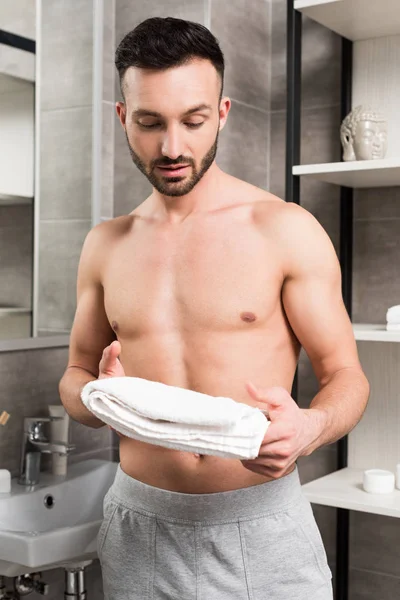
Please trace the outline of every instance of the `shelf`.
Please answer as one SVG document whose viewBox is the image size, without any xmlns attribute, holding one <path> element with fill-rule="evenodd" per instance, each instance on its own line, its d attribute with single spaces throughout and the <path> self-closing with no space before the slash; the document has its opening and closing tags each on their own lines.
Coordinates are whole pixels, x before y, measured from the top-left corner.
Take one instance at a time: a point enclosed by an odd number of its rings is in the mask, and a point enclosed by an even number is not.
<svg viewBox="0 0 400 600">
<path fill-rule="evenodd" d="M 312 178 L 327 183 L 353 188 L 368 188 L 381 187 L 400 186 L 400 158 L 390 159 L 363 161 L 340 162 L 293 166 L 293 175 Z"/>
<path fill-rule="evenodd" d="M 372 494 L 364 491 L 363 486 L 363 469 L 359 469 L 345 468 L 303 485 L 302 490 L 309 501 L 316 504 L 353 510 L 394 517 L 400 517 L 400 490 L 395 489 L 391 494 Z"/>
<path fill-rule="evenodd" d="M 35 54 L 10 46 L 0 43 L 0 77 L 12 77 L 24 83 L 28 82 L 34 84 L 36 76 L 35 67 Z"/>
<path fill-rule="evenodd" d="M 28 338 L 31 334 L 31 330 L 32 310 L 28 308 L 9 306 L 0 306 L 0 340 L 8 340 L 24 338 Z"/>
<path fill-rule="evenodd" d="M 0 307 L 0 318 L 19 314 L 22 315 L 29 315 L 32 313 L 31 309 L 27 308 L 19 307 Z"/>
<path fill-rule="evenodd" d="M 7 194 L 1 194 L 0 192 L 0 206 L 19 205 L 32 205 L 33 201 L 33 198 L 31 197 L 20 196 Z"/>
<path fill-rule="evenodd" d="M 293 7 L 307 16 L 340 35 L 354 41 L 400 34 L 400 19 L 399 0 L 295 0 Z"/>
<path fill-rule="evenodd" d="M 377 324 L 379 325 L 369 324 L 365 324 L 353 323 L 353 329 L 356 340 L 361 341 L 395 342 L 400 342 L 400 331 L 386 331 L 386 325 Z"/>
</svg>

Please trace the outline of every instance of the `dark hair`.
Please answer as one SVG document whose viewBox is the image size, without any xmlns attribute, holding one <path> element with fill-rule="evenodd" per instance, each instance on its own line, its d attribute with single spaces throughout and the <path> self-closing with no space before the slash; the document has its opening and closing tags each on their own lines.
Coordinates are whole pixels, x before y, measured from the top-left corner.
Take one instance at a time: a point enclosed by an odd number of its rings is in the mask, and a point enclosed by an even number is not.
<svg viewBox="0 0 400 600">
<path fill-rule="evenodd" d="M 221 78 L 221 88 L 220 99 L 222 95 L 224 74 L 224 57 L 217 40 L 211 32 L 204 26 L 198 23 L 170 17 L 164 18 L 157 17 L 146 19 L 124 37 L 118 46 L 115 55 L 115 64 L 119 74 L 121 92 L 124 97 L 123 81 L 126 70 L 131 66 L 146 69 L 154 69 L 165 70 L 169 68 L 182 65 L 197 57 L 209 60 L 214 66 Z"/>
</svg>

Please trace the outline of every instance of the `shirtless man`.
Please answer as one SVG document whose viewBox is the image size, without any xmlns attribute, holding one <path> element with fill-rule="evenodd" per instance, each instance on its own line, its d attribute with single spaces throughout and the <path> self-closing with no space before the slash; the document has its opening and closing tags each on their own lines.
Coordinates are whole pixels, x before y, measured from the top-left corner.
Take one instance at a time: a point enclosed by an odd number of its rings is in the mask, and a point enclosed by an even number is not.
<svg viewBox="0 0 400 600">
<path fill-rule="evenodd" d="M 135 376 L 217 396 L 223 396 L 267 410 L 271 421 L 256 460 L 243 461 L 172 450 L 120 436 L 120 462 L 114 482 L 104 501 L 104 520 L 99 533 L 98 544 L 106 600 L 148 599 L 205 600 L 328 600 L 332 598 L 331 574 L 312 510 L 301 489 L 295 460 L 346 435 L 360 420 L 368 399 L 369 385 L 360 365 L 352 326 L 342 300 L 340 267 L 330 239 L 311 213 L 223 172 L 215 163 L 218 135 L 226 123 L 231 102 L 222 96 L 224 61 L 217 40 L 205 27 L 186 21 L 159 18 L 146 20 L 124 38 L 115 53 L 124 100 L 115 105 L 133 161 L 153 185 L 153 193 L 129 214 L 97 225 L 88 234 L 82 251 L 77 284 L 78 305 L 71 335 L 69 363 L 60 385 L 61 400 L 71 418 L 93 428 L 104 426 L 80 401 L 81 388 L 97 377 Z M 308 409 L 300 409 L 290 394 L 301 345 L 308 354 L 321 388 Z"/>
</svg>

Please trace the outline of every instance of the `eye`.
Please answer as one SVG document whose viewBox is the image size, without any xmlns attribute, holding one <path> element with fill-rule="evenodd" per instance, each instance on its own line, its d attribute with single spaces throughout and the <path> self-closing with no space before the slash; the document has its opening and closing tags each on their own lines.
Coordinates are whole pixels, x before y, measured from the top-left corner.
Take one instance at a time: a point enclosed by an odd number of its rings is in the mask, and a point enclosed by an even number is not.
<svg viewBox="0 0 400 600">
<path fill-rule="evenodd" d="M 195 129 L 201 127 L 204 123 L 205 122 L 202 122 L 198 123 L 185 123 L 186 126 L 190 128 Z"/>
<path fill-rule="evenodd" d="M 159 123 L 156 123 L 148 125 L 140 123 L 137 124 L 142 128 L 147 129 L 152 129 L 159 126 Z"/>
</svg>

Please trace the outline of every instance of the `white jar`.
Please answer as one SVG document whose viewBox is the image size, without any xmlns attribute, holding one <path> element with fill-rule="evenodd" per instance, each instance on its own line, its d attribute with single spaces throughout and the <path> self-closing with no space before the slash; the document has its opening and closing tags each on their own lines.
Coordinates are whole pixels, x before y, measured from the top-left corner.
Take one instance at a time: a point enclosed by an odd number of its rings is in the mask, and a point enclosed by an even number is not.
<svg viewBox="0 0 400 600">
<path fill-rule="evenodd" d="M 365 470 L 363 476 L 363 487 L 365 491 L 369 493 L 380 494 L 390 493 L 394 491 L 395 481 L 395 476 L 393 472 L 386 470 L 376 469 Z"/>
</svg>

